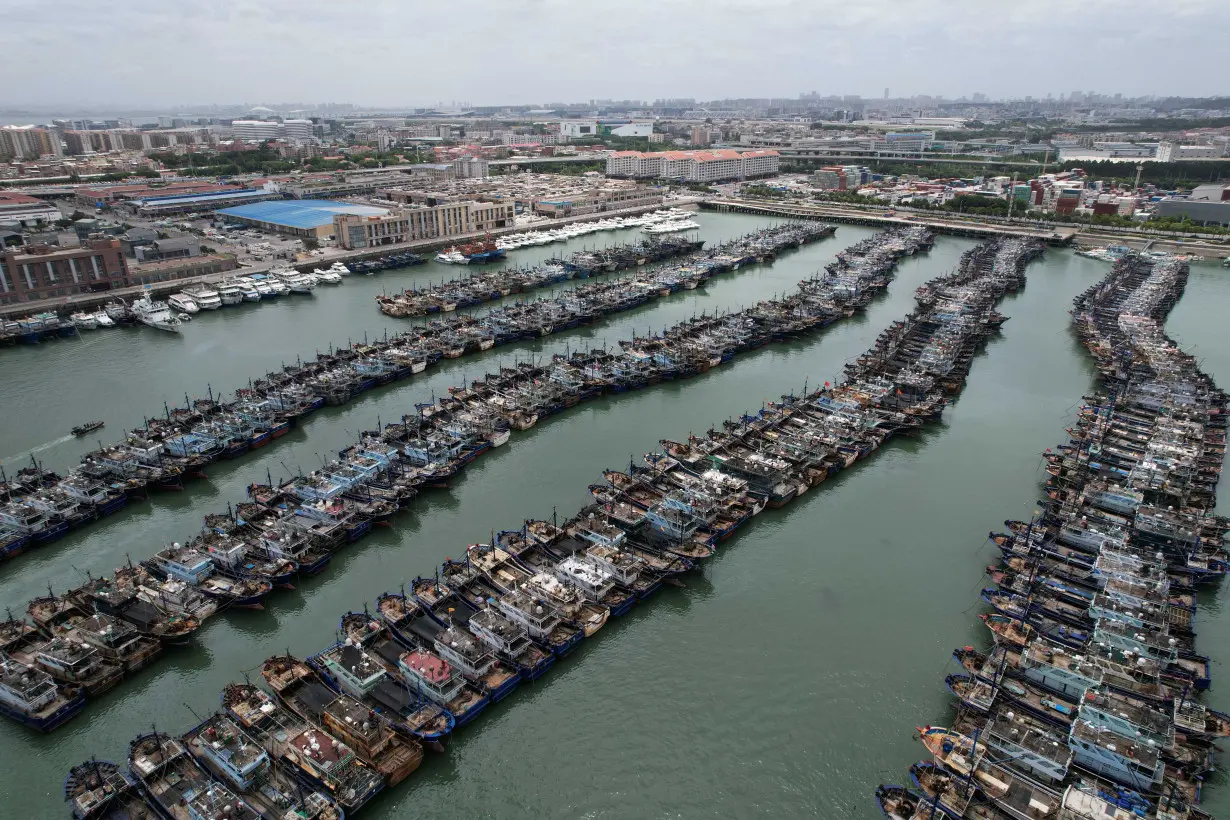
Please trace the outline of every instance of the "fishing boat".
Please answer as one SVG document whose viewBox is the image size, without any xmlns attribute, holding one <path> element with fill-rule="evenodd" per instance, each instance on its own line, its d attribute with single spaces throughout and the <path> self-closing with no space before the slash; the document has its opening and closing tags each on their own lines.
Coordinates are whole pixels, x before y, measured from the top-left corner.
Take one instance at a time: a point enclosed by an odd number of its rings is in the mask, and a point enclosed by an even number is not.
<svg viewBox="0 0 1230 820">
<path fill-rule="evenodd" d="M 340 820 L 345 815 L 330 795 L 319 789 L 305 790 L 301 782 L 294 778 L 288 768 L 274 760 L 260 744 L 250 737 L 225 713 L 214 713 L 188 731 L 180 739 L 191 756 L 209 773 L 235 792 L 264 818 L 294 818 L 298 820 Z"/>
<path fill-rule="evenodd" d="M 64 780 L 64 796 L 74 820 L 153 820 L 159 816 L 153 807 L 145 798 L 135 779 L 115 763 L 91 759 L 72 767 Z"/>
<path fill-rule="evenodd" d="M 385 778 L 389 786 L 395 786 L 417 769 L 423 759 L 423 746 L 415 736 L 396 731 L 393 722 L 349 696 L 332 690 L 307 663 L 291 656 L 274 656 L 263 662 L 261 675 L 282 704 L 306 720 L 325 729 L 353 748 L 362 760 L 379 771 Z M 442 749 L 437 741 L 430 744 Z"/>
<path fill-rule="evenodd" d="M 875 798 L 882 813 L 889 820 L 921 820 L 929 816 L 922 797 L 908 788 L 893 784 L 882 784 L 876 788 Z"/>
<path fill-rule="evenodd" d="M 318 726 L 313 725 L 273 700 L 269 695 L 251 684 L 228 684 L 222 693 L 222 705 L 226 711 L 248 735 L 257 741 L 269 754 L 285 764 L 296 778 L 309 788 L 323 788 L 348 815 L 355 813 L 384 788 L 386 781 L 383 775 L 361 760 L 348 745 Z"/>
<path fill-rule="evenodd" d="M 46 672 L 34 666 L 23 663 L 5 654 L 0 654 L 0 712 L 9 718 L 38 731 L 49 732 L 66 722 L 81 711 L 85 704 L 85 693 L 81 687 L 69 684 L 59 684 Z"/>
<path fill-rule="evenodd" d="M 101 420 L 96 420 L 81 425 L 75 426 L 71 429 L 72 435 L 79 437 L 86 435 L 94 431 L 102 428 L 106 423 Z"/>
<path fill-rule="evenodd" d="M 180 740 L 156 730 L 139 736 L 129 744 L 128 766 L 146 795 L 164 818 L 171 820 L 196 820 L 200 818 L 226 818 L 230 820 L 261 820 L 261 814 L 203 770 L 188 753 Z"/>
<path fill-rule="evenodd" d="M 93 313 L 81 312 L 74 312 L 69 318 L 73 325 L 80 330 L 93 330 L 98 329 L 99 325 L 97 319 Z"/>
</svg>

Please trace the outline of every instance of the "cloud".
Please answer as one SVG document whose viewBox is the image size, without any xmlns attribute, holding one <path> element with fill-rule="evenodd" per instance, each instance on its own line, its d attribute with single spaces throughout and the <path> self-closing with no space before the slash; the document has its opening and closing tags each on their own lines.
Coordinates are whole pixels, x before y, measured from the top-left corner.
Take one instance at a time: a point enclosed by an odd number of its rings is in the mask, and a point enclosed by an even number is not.
<svg viewBox="0 0 1230 820">
<path fill-rule="evenodd" d="M 426 105 L 457 100 L 488 104 L 615 98 L 787 96 L 810 90 L 877 96 L 886 85 L 896 94 L 1044 95 L 1078 88 L 1135 94 L 1211 95 L 1225 92 L 1218 69 L 1230 8 L 1224 0 L 1076 0 L 693 0 L 624 0 L 610 4 L 583 0 L 368 0 L 343 4 L 332 0 L 123 0 L 8 0 L 0 36 L 0 73 L 21 80 L 7 87 L 8 102 L 161 106 L 217 102 L 342 101 L 373 105 Z"/>
</svg>

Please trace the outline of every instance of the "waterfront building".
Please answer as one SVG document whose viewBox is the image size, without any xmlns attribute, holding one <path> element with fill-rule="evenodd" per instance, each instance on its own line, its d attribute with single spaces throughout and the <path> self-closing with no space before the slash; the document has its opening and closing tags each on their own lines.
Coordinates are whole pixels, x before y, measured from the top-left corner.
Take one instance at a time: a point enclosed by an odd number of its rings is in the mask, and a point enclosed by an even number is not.
<svg viewBox="0 0 1230 820">
<path fill-rule="evenodd" d="M 555 218 L 582 215 L 629 208 L 661 205 L 664 197 L 659 189 L 636 185 L 631 187 L 589 189 L 569 193 L 564 196 L 545 198 L 534 202 L 532 206 L 534 212 L 539 215 Z"/>
<path fill-rule="evenodd" d="M 134 264 L 129 267 L 129 284 L 137 285 L 177 280 L 206 275 L 218 274 L 237 269 L 238 263 L 234 256 L 229 254 L 209 254 L 165 259 Z"/>
<path fill-rule="evenodd" d="M 378 215 L 338 214 L 332 221 L 333 232 L 341 248 L 358 249 L 410 241 L 454 237 L 508 227 L 514 224 L 516 206 L 511 202 L 484 202 L 462 201 L 429 206 L 410 207 Z"/>
<path fill-rule="evenodd" d="M 0 250 L 0 305 L 108 290 L 130 284 L 128 268 L 118 239 L 86 240 L 81 247 L 61 248 L 44 245 L 23 246 Z"/>
</svg>

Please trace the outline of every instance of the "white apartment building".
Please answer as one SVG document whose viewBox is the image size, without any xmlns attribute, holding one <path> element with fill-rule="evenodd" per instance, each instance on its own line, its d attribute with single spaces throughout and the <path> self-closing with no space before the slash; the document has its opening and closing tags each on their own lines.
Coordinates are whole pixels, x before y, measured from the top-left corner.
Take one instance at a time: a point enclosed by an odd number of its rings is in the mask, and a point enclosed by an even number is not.
<svg viewBox="0 0 1230 820">
<path fill-rule="evenodd" d="M 231 124 L 232 134 L 235 139 L 247 142 L 263 142 L 267 140 L 275 140 L 281 138 L 283 132 L 281 123 L 274 121 L 248 120 L 234 120 Z"/>
<path fill-rule="evenodd" d="M 723 180 L 736 180 L 776 174 L 780 169 L 780 154 L 775 150 L 738 151 L 731 149 L 709 151 L 617 152 L 607 157 L 606 173 L 611 176 L 670 179 L 691 182 L 713 182 Z"/>
<path fill-rule="evenodd" d="M 285 119 L 282 124 L 282 128 L 286 141 L 294 143 L 305 143 L 314 141 L 314 125 L 310 119 Z"/>
<path fill-rule="evenodd" d="M 468 156 L 457 158 L 452 164 L 453 168 L 453 176 L 458 179 L 485 178 L 489 177 L 489 163 L 487 159 Z"/>
</svg>

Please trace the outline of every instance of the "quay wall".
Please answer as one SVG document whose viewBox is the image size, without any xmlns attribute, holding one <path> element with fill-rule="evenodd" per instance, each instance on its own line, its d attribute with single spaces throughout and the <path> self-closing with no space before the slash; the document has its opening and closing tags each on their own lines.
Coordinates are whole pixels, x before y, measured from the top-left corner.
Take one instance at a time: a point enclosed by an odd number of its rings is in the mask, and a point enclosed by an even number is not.
<svg viewBox="0 0 1230 820">
<path fill-rule="evenodd" d="M 722 212 L 730 212 L 861 225 L 879 228 L 923 225 L 938 233 L 969 238 L 984 239 L 1000 236 L 1015 236 L 1042 240 L 1053 246 L 1067 246 L 1071 243 L 1076 231 L 1068 233 L 1041 231 L 1023 226 L 1019 228 L 971 224 L 956 224 L 919 215 L 907 218 L 821 207 L 725 200 L 705 200 L 700 203 L 700 209 Z"/>
</svg>

